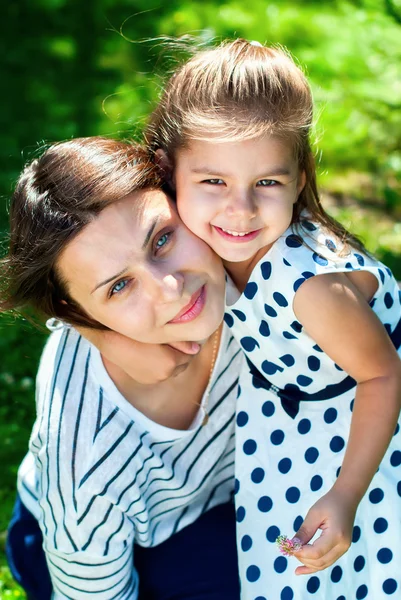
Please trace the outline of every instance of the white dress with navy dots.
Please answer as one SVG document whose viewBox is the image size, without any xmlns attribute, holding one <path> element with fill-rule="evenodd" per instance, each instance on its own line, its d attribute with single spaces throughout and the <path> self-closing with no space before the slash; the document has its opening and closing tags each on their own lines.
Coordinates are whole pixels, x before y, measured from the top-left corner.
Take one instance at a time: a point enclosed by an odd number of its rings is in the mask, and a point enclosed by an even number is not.
<svg viewBox="0 0 401 600">
<path fill-rule="evenodd" d="M 279 534 L 294 535 L 310 507 L 332 487 L 341 466 L 348 437 L 356 382 L 328 357 L 303 330 L 292 309 L 295 292 L 305 280 L 318 274 L 365 269 L 378 278 L 378 289 L 370 305 L 386 328 L 399 352 L 401 345 L 401 299 L 397 284 L 389 269 L 373 259 L 354 250 L 346 256 L 339 256 L 335 240 L 309 221 L 304 221 L 309 249 L 291 228 L 280 238 L 256 266 L 242 295 L 229 282 L 225 320 L 241 344 L 249 360 L 250 372 L 244 369 L 238 401 L 236 439 L 236 503 L 239 561 L 243 600 L 348 600 L 401 598 L 401 434 L 398 426 L 383 461 L 358 509 L 350 549 L 335 565 L 314 575 L 294 576 L 294 570 L 300 563 L 294 558 L 281 556 L 274 542 Z"/>
</svg>

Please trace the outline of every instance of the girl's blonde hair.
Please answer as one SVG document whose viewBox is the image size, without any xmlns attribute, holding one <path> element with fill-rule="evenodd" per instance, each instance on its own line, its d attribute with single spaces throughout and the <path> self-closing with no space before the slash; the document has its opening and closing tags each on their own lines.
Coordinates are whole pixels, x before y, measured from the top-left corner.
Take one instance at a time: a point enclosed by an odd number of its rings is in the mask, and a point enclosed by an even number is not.
<svg viewBox="0 0 401 600">
<path fill-rule="evenodd" d="M 215 141 L 239 141 L 258 137 L 262 135 L 272 135 L 289 142 L 292 146 L 300 170 L 306 173 L 306 184 L 294 206 L 293 223 L 296 228 L 302 227 L 302 211 L 307 211 L 312 218 L 345 242 L 359 249 L 363 249 L 362 243 L 325 212 L 321 204 L 317 188 L 315 162 L 310 143 L 310 134 L 313 118 L 313 101 L 310 87 L 306 78 L 287 51 L 278 47 L 265 47 L 258 43 L 238 39 L 224 42 L 214 48 L 197 52 L 175 72 L 166 85 L 159 104 L 153 113 L 145 136 L 152 152 L 160 148 L 164 150 L 174 166 L 174 159 L 178 150 L 187 147 L 192 140 Z"/>
</svg>

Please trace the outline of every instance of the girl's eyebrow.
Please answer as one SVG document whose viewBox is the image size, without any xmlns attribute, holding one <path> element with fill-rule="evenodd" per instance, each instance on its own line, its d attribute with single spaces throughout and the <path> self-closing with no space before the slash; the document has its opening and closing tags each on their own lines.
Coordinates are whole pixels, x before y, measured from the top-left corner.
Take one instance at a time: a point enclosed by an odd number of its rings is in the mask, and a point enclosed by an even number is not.
<svg viewBox="0 0 401 600">
<path fill-rule="evenodd" d="M 126 267 L 118 273 L 97 284 L 91 292 L 92 295 L 96 290 L 105 285 L 116 279 L 128 271 L 128 267 Z M 156 217 L 153 221 L 147 233 L 142 246 L 142 250 L 145 250 L 147 246 L 155 228 L 159 220 L 159 217 Z"/>
<path fill-rule="evenodd" d="M 292 174 L 289 168 L 283 167 L 274 167 L 270 169 L 269 168 L 269 172 L 263 172 L 260 176 L 256 176 L 256 178 L 263 178 L 277 176 L 288 176 Z M 200 167 L 195 167 L 190 169 L 192 173 L 199 174 L 206 174 L 213 175 L 217 177 L 226 177 L 230 175 L 229 173 L 223 173 L 215 171 L 215 169 L 207 166 L 202 166 Z"/>
</svg>

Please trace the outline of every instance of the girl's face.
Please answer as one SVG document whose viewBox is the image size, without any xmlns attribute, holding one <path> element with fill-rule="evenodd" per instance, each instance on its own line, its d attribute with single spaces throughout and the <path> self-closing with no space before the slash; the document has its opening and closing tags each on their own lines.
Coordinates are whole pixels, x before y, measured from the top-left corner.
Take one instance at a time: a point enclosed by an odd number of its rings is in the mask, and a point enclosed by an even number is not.
<svg viewBox="0 0 401 600">
<path fill-rule="evenodd" d="M 170 343 L 176 341 L 202 341 L 209 337 L 221 322 L 223 316 L 225 283 L 221 261 L 206 244 L 191 233 L 181 221 L 168 197 L 161 190 L 148 190 L 135 193 L 108 206 L 67 245 L 59 258 L 56 267 L 60 276 L 66 283 L 69 294 L 91 317 L 110 328 L 136 340 L 146 343 Z"/>
<path fill-rule="evenodd" d="M 188 147 L 178 151 L 175 163 L 175 182 L 179 214 L 189 229 L 207 243 L 220 257 L 229 262 L 249 261 L 261 251 L 266 252 L 291 224 L 294 205 L 305 183 L 305 173 L 300 173 L 290 145 L 270 136 L 263 136 L 259 138 L 236 142 L 226 142 L 192 141 Z"/>
</svg>

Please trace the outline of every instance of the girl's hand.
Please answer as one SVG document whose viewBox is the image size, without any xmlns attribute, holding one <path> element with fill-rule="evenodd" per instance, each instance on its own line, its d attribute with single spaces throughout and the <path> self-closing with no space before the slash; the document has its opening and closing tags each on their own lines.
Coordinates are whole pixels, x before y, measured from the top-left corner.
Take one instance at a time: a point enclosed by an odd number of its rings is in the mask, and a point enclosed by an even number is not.
<svg viewBox="0 0 401 600">
<path fill-rule="evenodd" d="M 80 334 L 96 346 L 104 357 L 122 369 L 137 382 L 144 385 L 151 385 L 159 383 L 181 372 L 185 369 L 191 360 L 191 356 L 199 352 L 201 346 L 197 343 L 187 342 L 178 342 L 173 345 L 158 345 L 141 343 L 110 330 L 97 330 L 89 328 L 76 327 Z"/>
<path fill-rule="evenodd" d="M 309 574 L 325 569 L 333 564 L 349 549 L 352 539 L 353 524 L 357 507 L 357 501 L 338 491 L 333 487 L 330 491 L 316 502 L 309 511 L 301 527 L 295 535 L 304 545 L 300 551 L 293 553 L 295 557 L 302 562 L 304 566 L 297 567 L 295 571 L 296 575 Z M 318 529 L 322 530 L 321 535 L 312 544 L 308 544 Z"/>
</svg>

